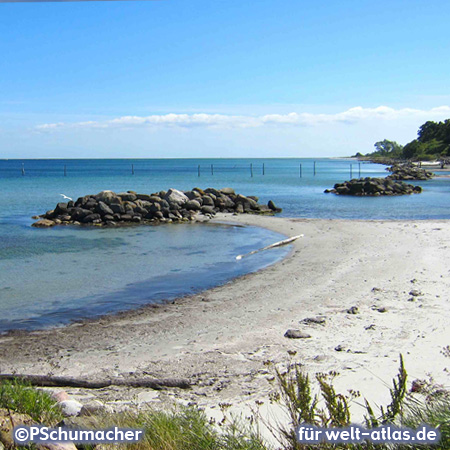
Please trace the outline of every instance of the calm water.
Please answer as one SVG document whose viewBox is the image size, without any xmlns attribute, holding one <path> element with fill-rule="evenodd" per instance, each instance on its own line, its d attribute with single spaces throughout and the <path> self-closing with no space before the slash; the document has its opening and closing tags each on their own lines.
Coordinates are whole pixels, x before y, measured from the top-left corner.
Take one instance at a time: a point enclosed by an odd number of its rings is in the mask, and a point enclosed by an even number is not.
<svg viewBox="0 0 450 450">
<path fill-rule="evenodd" d="M 53 208 L 63 193 L 73 198 L 107 189 L 119 192 L 129 190 L 149 193 L 172 187 L 183 189 L 229 186 L 246 195 L 257 195 L 264 203 L 271 199 L 284 210 L 282 215 L 311 218 L 402 219 L 450 218 L 450 179 L 439 179 L 418 183 L 425 189 L 422 195 L 385 198 L 342 197 L 323 194 L 323 190 L 350 177 L 350 162 L 342 160 L 317 160 L 315 177 L 313 159 L 231 160 L 66 160 L 0 161 L 0 331 L 13 328 L 31 329 L 68 323 L 72 320 L 114 312 L 198 291 L 227 281 L 238 275 L 259 269 L 276 261 L 287 252 L 287 248 L 270 251 L 236 262 L 235 257 L 283 238 L 278 234 L 256 228 L 201 225 L 180 225 L 123 229 L 98 229 L 56 228 L 48 230 L 33 229 L 31 216 Z M 352 163 L 353 176 L 383 176 L 387 174 L 382 165 Z M 22 177 L 22 162 L 25 172 Z"/>
</svg>

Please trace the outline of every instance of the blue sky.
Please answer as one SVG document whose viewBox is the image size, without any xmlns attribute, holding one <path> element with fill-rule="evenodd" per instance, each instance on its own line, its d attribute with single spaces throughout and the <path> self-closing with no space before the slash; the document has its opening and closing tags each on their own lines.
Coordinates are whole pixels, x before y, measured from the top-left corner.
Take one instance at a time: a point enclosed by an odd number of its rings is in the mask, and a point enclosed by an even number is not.
<svg viewBox="0 0 450 450">
<path fill-rule="evenodd" d="M 406 143 L 415 137 L 418 126 L 427 120 L 442 120 L 450 117 L 450 34 L 448 30 L 450 2 L 366 0 L 316 1 L 286 0 L 161 0 L 151 1 L 0 3 L 0 157 L 124 157 L 333 156 L 372 151 L 374 141 L 386 138 Z"/>
</svg>

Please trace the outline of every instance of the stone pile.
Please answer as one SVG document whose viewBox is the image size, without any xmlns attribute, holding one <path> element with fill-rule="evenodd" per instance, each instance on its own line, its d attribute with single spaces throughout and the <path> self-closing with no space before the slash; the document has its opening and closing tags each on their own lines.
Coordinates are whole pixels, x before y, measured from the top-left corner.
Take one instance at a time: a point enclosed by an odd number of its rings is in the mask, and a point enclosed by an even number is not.
<svg viewBox="0 0 450 450">
<path fill-rule="evenodd" d="M 54 209 L 34 218 L 40 219 L 32 225 L 38 227 L 51 227 L 55 225 L 83 225 L 110 226 L 144 223 L 154 224 L 163 223 L 195 221 L 198 215 L 203 215 L 211 217 L 218 212 L 260 214 L 271 214 L 282 211 L 270 200 L 267 206 L 259 204 L 257 197 L 239 195 L 231 187 L 218 190 L 212 188 L 204 189 L 194 188 L 193 190 L 184 192 L 174 189 L 151 194 L 139 194 L 133 191 L 117 194 L 111 191 L 103 191 L 95 195 L 88 195 L 79 198 L 74 202 L 58 203 Z"/>
<path fill-rule="evenodd" d="M 422 192 L 422 188 L 420 186 L 416 186 L 395 180 L 389 177 L 383 178 L 372 178 L 368 177 L 366 178 L 354 179 L 340 183 L 335 184 L 333 190 L 326 189 L 324 193 L 333 193 L 339 195 L 368 196 L 382 196 L 405 195 L 420 193 Z"/>
<path fill-rule="evenodd" d="M 404 180 L 408 181 L 417 180 L 427 180 L 433 178 L 433 173 L 421 168 L 411 165 L 403 164 L 405 165 L 394 165 L 385 169 L 392 173 L 387 177 L 393 180 Z"/>
</svg>

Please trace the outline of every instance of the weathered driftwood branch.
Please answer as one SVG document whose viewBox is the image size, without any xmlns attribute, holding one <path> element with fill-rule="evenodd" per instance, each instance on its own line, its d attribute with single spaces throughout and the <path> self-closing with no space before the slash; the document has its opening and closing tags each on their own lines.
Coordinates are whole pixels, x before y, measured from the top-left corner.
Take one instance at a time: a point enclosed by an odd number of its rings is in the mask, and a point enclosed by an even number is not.
<svg viewBox="0 0 450 450">
<path fill-rule="evenodd" d="M 240 260 L 245 257 L 255 254 L 259 252 L 282 246 L 287 245 L 291 243 L 299 238 L 304 236 L 305 235 L 301 234 L 275 243 L 260 249 L 255 250 L 246 254 L 236 256 L 236 260 Z"/>
<path fill-rule="evenodd" d="M 29 375 L 19 374 L 0 374 L 0 381 L 5 380 L 14 381 L 19 380 L 27 382 L 34 386 L 53 387 L 77 387 L 91 389 L 95 389 L 104 388 L 110 386 L 118 386 L 141 387 L 156 389 L 161 389 L 165 387 L 175 387 L 185 389 L 190 387 L 189 381 L 185 379 L 169 378 L 165 379 L 143 378 L 130 379 L 118 378 L 102 379 L 94 381 L 87 380 L 82 378 L 78 378 L 59 376 Z"/>
</svg>

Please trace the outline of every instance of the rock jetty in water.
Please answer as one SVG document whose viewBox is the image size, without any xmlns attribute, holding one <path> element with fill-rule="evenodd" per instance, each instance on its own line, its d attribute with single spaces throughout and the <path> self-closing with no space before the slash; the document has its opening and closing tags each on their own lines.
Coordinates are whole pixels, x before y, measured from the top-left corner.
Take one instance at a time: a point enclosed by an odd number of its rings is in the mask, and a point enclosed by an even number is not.
<svg viewBox="0 0 450 450">
<path fill-rule="evenodd" d="M 403 180 L 407 181 L 420 180 L 427 180 L 433 178 L 434 174 L 424 169 L 414 166 L 410 164 L 406 164 L 400 165 L 396 164 L 386 169 L 392 173 L 387 177 L 393 180 Z"/>
<path fill-rule="evenodd" d="M 336 183 L 333 190 L 326 189 L 324 193 L 333 193 L 339 195 L 368 196 L 382 196 L 405 195 L 421 193 L 423 189 L 419 186 L 416 186 L 395 180 L 389 177 L 383 178 L 368 178 L 353 179 L 342 183 Z"/>
<path fill-rule="evenodd" d="M 139 194 L 133 191 L 122 193 L 115 193 L 111 191 L 103 191 L 95 195 L 88 195 L 79 198 L 74 202 L 58 203 L 54 209 L 34 218 L 39 219 L 32 226 L 45 228 L 57 225 L 76 225 L 115 226 L 144 223 L 152 224 L 195 221 L 199 215 L 211 217 L 218 212 L 260 214 L 272 214 L 282 211 L 270 200 L 267 206 L 258 203 L 258 197 L 236 194 L 234 190 L 229 188 L 218 190 L 212 188 L 204 189 L 195 188 L 190 191 L 181 191 L 174 189 L 151 194 Z"/>
</svg>

